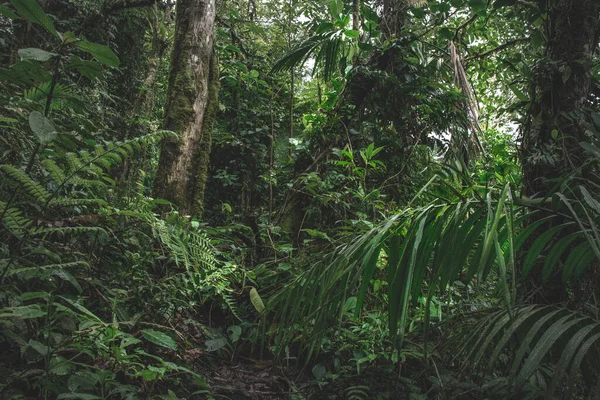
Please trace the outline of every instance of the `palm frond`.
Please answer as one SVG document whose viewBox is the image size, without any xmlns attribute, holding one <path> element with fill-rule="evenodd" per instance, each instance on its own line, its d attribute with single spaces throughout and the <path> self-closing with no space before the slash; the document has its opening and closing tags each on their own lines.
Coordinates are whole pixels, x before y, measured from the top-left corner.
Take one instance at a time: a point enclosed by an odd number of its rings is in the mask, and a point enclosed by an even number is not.
<svg viewBox="0 0 600 400">
<path fill-rule="evenodd" d="M 457 333 L 455 341 L 462 344 L 457 348 L 456 357 L 462 360 L 462 368 L 473 368 L 484 367 L 489 373 L 499 362 L 500 356 L 503 355 L 503 368 L 516 385 L 517 390 L 545 363 L 550 363 L 555 366 L 552 382 L 548 389 L 547 398 L 552 397 L 568 373 L 569 380 L 573 380 L 581 368 L 590 368 L 598 373 L 600 354 L 600 322 L 571 310 L 549 306 L 532 305 L 517 308 L 514 315 L 510 315 L 507 311 L 501 310 L 490 313 L 483 318 L 476 318 L 475 322 L 467 325 Z"/>
<path fill-rule="evenodd" d="M 323 335 L 342 318 L 344 303 L 358 287 L 357 315 L 363 306 L 378 263 L 385 261 L 386 280 L 389 284 L 388 309 L 390 334 L 398 346 L 402 346 L 407 322 L 419 298 L 426 297 L 425 318 L 429 322 L 429 304 L 433 296 L 444 292 L 458 280 L 467 285 L 484 282 L 492 277 L 497 280 L 509 313 L 515 305 L 517 280 L 522 279 L 535 267 L 542 266 L 544 279 L 561 272 L 567 279 L 582 273 L 594 261 L 600 260 L 594 250 L 600 241 L 595 240 L 595 214 L 583 220 L 577 212 L 570 216 L 564 213 L 547 210 L 542 203 L 516 201 L 509 185 L 499 188 L 493 188 L 483 196 L 468 191 L 453 202 L 436 201 L 426 206 L 411 208 L 392 216 L 350 243 L 337 248 L 329 259 L 311 268 L 293 280 L 280 292 L 272 296 L 268 306 L 287 327 L 302 323 L 307 339 L 305 348 L 307 358 L 314 356 Z M 533 241 L 522 265 L 517 265 L 517 254 L 524 244 Z M 294 332 L 282 333 L 281 343 L 285 345 L 294 336 Z M 563 197 L 563 202 L 582 203 L 576 199 Z M 575 264 L 564 263 L 565 258 L 574 258 Z M 567 250 L 575 246 L 575 251 L 567 256 Z M 532 222 L 537 215 L 543 217 L 540 221 Z M 500 329 L 488 324 L 490 331 Z"/>
</svg>

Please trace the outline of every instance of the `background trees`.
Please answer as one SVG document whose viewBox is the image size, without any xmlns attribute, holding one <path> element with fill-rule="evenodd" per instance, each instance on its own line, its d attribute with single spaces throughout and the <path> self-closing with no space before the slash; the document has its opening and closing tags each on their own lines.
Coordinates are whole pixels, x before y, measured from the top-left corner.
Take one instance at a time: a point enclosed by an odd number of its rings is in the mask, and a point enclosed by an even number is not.
<svg viewBox="0 0 600 400">
<path fill-rule="evenodd" d="M 596 398 L 599 384 L 598 262 L 600 255 L 598 176 L 600 117 L 597 100 L 599 9 L 595 1 L 447 0 L 328 1 L 119 1 L 11 0 L 0 5 L 0 130 L 0 397 L 62 399 L 191 398 L 272 396 L 278 398 L 398 398 L 400 392 L 411 398 Z M 304 373 L 290 379 L 293 368 L 303 368 Z"/>
</svg>

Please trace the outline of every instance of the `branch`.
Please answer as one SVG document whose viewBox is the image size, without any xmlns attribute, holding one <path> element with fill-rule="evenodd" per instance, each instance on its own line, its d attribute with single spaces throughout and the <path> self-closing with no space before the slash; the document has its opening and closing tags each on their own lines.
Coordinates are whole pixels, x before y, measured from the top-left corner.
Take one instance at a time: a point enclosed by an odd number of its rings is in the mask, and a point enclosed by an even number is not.
<svg viewBox="0 0 600 400">
<path fill-rule="evenodd" d="M 124 0 L 105 8 L 107 12 L 114 12 L 126 9 L 136 8 L 149 7 L 155 4 L 155 0 L 140 0 L 134 1 Z"/>
<path fill-rule="evenodd" d="M 526 38 L 523 38 L 511 40 L 493 49 L 486 51 L 483 53 L 479 54 L 466 58 L 465 62 L 469 62 L 477 59 L 484 58 L 492 54 L 503 50 L 516 44 L 528 42 L 530 40 L 530 36 Z"/>
<path fill-rule="evenodd" d="M 462 29 L 466 28 L 466 27 L 477 19 L 479 15 L 477 14 L 472 14 L 474 15 L 457 28 L 453 39 L 452 41 L 455 41 L 458 37 L 459 34 Z"/>
</svg>

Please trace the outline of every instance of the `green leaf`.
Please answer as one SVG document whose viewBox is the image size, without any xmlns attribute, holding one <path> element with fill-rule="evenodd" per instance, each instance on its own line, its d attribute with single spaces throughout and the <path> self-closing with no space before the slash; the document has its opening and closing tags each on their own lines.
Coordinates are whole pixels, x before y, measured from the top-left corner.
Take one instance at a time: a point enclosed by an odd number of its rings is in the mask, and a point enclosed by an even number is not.
<svg viewBox="0 0 600 400">
<path fill-rule="evenodd" d="M 72 371 L 76 368 L 76 364 L 64 358 L 60 357 L 55 357 L 50 361 L 50 365 L 49 372 L 55 375 L 62 376 L 68 375 Z"/>
<path fill-rule="evenodd" d="M 75 42 L 78 40 L 77 38 L 72 32 L 68 31 L 63 34 L 63 43 L 66 44 L 70 44 Z"/>
<path fill-rule="evenodd" d="M 516 86 L 518 85 L 513 84 L 509 84 L 511 85 L 508 85 L 510 90 L 511 90 L 520 101 L 524 101 L 525 102 L 529 101 L 529 97 Z"/>
<path fill-rule="evenodd" d="M 94 61 L 83 60 L 75 55 L 70 58 L 70 62 L 66 67 L 75 69 L 84 76 L 89 79 L 93 79 L 98 77 L 102 75 L 102 69 L 101 65 Z"/>
<path fill-rule="evenodd" d="M 17 19 L 19 18 L 17 14 L 16 14 L 9 8 L 4 5 L 0 5 L 0 15 L 1 15 L 10 19 Z"/>
<path fill-rule="evenodd" d="M 31 300 L 33 299 L 44 298 L 48 297 L 49 294 L 46 292 L 28 292 L 21 294 L 20 299 L 23 301 Z"/>
<path fill-rule="evenodd" d="M 38 139 L 39 143 L 44 144 L 48 143 L 54 140 L 57 134 L 55 129 L 50 120 L 37 111 L 32 111 L 29 116 L 29 124 L 31 129 Z"/>
<path fill-rule="evenodd" d="M 549 242 L 564 228 L 564 225 L 559 225 L 561 226 L 554 227 L 548 230 L 543 233 L 534 241 L 532 245 L 529 249 L 526 256 L 525 260 L 523 263 L 522 276 L 525 277 L 527 276 L 533 267 L 536 261 L 546 247 Z"/>
<path fill-rule="evenodd" d="M 340 0 L 331 0 L 329 4 L 329 10 L 332 17 L 336 17 L 340 15 L 343 11 L 344 5 L 342 1 Z"/>
<path fill-rule="evenodd" d="M 21 60 L 34 60 L 42 62 L 48 61 L 53 57 L 57 55 L 56 53 L 52 53 L 38 48 L 25 48 L 18 50 L 18 54 Z"/>
<path fill-rule="evenodd" d="M 242 328 L 240 326 L 236 325 L 232 325 L 227 328 L 230 338 L 233 343 L 237 342 L 241 336 L 242 332 Z"/>
<path fill-rule="evenodd" d="M 31 319 L 46 316 L 46 312 L 40 309 L 38 305 L 33 305 L 29 306 L 21 306 L 3 309 L 4 310 L 0 310 L 0 318 L 5 317 L 17 318 L 22 319 Z"/>
<path fill-rule="evenodd" d="M 49 353 L 49 347 L 37 341 L 33 340 L 29 340 L 28 345 L 39 353 L 40 355 L 45 356 Z"/>
<path fill-rule="evenodd" d="M 227 340 L 223 337 L 219 337 L 219 338 L 208 340 L 205 341 L 206 351 L 210 352 L 218 350 L 222 348 L 227 344 Z"/>
<path fill-rule="evenodd" d="M 20 15 L 27 20 L 44 28 L 54 36 L 60 39 L 61 35 L 57 32 L 51 19 L 41 8 L 35 0 L 11 0 L 11 2 Z"/>
<path fill-rule="evenodd" d="M 359 32 L 356 30 L 345 30 L 344 33 L 344 35 L 350 38 L 355 39 L 359 37 Z"/>
<path fill-rule="evenodd" d="M 160 346 L 168 348 L 172 350 L 176 350 L 177 346 L 176 342 L 167 334 L 159 331 L 153 330 L 142 330 L 141 332 L 144 338 L 151 342 Z"/>
<path fill-rule="evenodd" d="M 251 288 L 249 296 L 252 303 L 258 313 L 262 315 L 265 311 L 265 307 L 263 302 L 258 292 L 255 288 Z"/>
<path fill-rule="evenodd" d="M 316 364 L 312 369 L 312 372 L 315 377 L 315 378 L 320 379 L 324 377 L 327 371 L 326 367 L 321 363 L 318 363 L 320 364 Z"/>
<path fill-rule="evenodd" d="M 119 59 L 113 51 L 109 47 L 102 45 L 83 40 L 75 42 L 75 47 L 81 50 L 90 54 L 100 62 L 108 66 L 115 67 L 119 67 L 120 63 Z"/>
</svg>

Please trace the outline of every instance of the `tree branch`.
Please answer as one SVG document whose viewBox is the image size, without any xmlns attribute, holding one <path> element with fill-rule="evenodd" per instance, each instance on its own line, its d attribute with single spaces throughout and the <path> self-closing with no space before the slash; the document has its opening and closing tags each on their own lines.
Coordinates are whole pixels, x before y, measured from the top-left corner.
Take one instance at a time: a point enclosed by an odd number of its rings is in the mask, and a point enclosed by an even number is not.
<svg viewBox="0 0 600 400">
<path fill-rule="evenodd" d="M 452 41 L 454 41 L 457 39 L 460 32 L 462 30 L 477 19 L 479 15 L 477 14 L 473 14 L 471 18 L 470 18 L 457 28 L 453 39 Z"/>
<path fill-rule="evenodd" d="M 136 8 L 149 7 L 154 5 L 155 0 L 124 0 L 120 2 L 115 3 L 110 6 L 106 7 L 106 12 L 114 12 L 126 9 Z M 158 2 L 161 3 L 163 2 Z"/>
<path fill-rule="evenodd" d="M 484 58 L 492 54 L 503 50 L 507 48 L 520 43 L 524 43 L 530 40 L 530 36 L 526 38 L 523 38 L 511 40 L 495 48 L 473 56 L 466 58 L 465 62 L 469 62 L 478 59 Z"/>
</svg>

